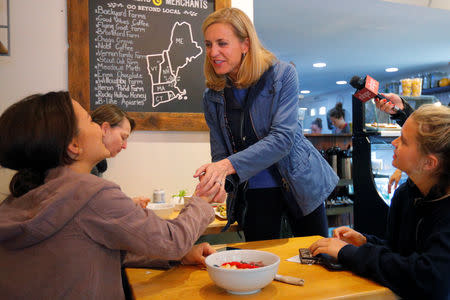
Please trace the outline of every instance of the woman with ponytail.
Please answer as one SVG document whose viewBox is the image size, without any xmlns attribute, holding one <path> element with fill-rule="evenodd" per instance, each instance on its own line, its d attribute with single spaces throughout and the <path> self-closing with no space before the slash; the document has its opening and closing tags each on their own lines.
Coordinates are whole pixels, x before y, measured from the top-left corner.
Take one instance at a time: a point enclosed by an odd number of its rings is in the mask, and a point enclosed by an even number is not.
<svg viewBox="0 0 450 300">
<path fill-rule="evenodd" d="M 310 246 L 311 254 L 325 253 L 337 258 L 339 262 L 358 275 L 372 279 L 389 288 L 403 299 L 449 299 L 450 293 L 450 107 L 427 104 L 420 107 L 407 118 L 402 128 L 401 136 L 394 140 L 393 166 L 408 174 L 409 178 L 395 192 L 391 203 L 385 236 L 381 237 L 360 233 L 348 227 L 338 227 L 333 232 L 333 238 L 321 239 Z"/>
<path fill-rule="evenodd" d="M 10 183 L 10 195 L 0 205 L 0 285 L 1 297 L 7 299 L 125 299 L 121 281 L 121 262 L 133 266 L 150 266 L 169 267 L 174 259 L 186 264 L 204 263 L 204 256 L 215 251 L 206 243 L 191 247 L 214 218 L 214 212 L 209 202 L 213 199 L 194 197 L 176 219 L 168 221 L 159 218 L 153 212 L 135 205 L 131 199 L 124 194 L 116 184 L 89 173 L 96 164 L 110 155 L 102 140 L 102 131 L 85 110 L 65 92 L 52 92 L 47 94 L 30 96 L 10 106 L 0 117 L 0 165 L 17 171 Z"/>
<path fill-rule="evenodd" d="M 343 104 L 339 101 L 335 106 L 335 107 L 330 110 L 329 113 L 330 120 L 334 127 L 332 130 L 333 134 L 341 134 L 350 133 L 350 128 L 348 124 L 345 120 L 345 111 L 343 108 Z"/>
</svg>

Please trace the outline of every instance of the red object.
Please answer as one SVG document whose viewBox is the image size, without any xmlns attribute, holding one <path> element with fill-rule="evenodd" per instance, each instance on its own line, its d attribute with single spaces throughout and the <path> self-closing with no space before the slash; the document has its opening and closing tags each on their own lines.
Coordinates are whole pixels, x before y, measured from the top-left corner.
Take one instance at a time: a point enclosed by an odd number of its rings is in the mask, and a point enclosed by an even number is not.
<svg viewBox="0 0 450 300">
<path fill-rule="evenodd" d="M 365 79 L 365 84 L 364 88 L 355 93 L 354 96 L 358 99 L 363 102 L 365 102 L 377 96 L 379 87 L 379 82 L 374 79 L 368 75 L 367 75 Z"/>
<path fill-rule="evenodd" d="M 253 263 L 248 263 L 233 261 L 231 262 L 226 262 L 221 265 L 222 266 L 230 265 L 231 266 L 235 266 L 239 269 L 250 269 L 257 268 L 261 267 Z"/>
</svg>

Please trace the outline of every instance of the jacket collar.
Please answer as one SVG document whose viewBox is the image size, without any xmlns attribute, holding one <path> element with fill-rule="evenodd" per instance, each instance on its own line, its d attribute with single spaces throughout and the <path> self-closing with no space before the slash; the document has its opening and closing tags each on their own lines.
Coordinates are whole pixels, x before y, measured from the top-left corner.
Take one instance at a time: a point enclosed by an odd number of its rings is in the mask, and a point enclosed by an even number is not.
<svg viewBox="0 0 450 300">
<path fill-rule="evenodd" d="M 269 79 L 271 74 L 273 73 L 274 67 L 276 63 L 272 64 L 267 71 L 263 73 L 263 74 L 260 78 L 256 83 L 249 87 L 249 89 L 248 93 L 255 93 L 255 91 L 260 91 L 266 84 L 266 83 Z M 222 104 L 224 103 L 223 99 L 224 95 L 224 90 L 218 91 L 213 90 L 208 88 L 206 92 L 211 97 L 207 97 L 207 100 Z"/>
</svg>

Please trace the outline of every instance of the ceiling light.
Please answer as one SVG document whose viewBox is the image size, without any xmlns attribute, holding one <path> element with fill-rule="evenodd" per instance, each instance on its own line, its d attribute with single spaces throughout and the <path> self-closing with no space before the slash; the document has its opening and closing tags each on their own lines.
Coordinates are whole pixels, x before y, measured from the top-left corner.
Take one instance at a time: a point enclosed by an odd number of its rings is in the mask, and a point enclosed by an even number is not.
<svg viewBox="0 0 450 300">
<path fill-rule="evenodd" d="M 301 90 L 300 93 L 303 94 L 309 94 L 310 92 L 310 90 Z"/>
<path fill-rule="evenodd" d="M 390 68 L 386 68 L 385 71 L 388 72 L 397 72 L 398 70 L 398 68 L 394 67 L 388 67 Z"/>
<path fill-rule="evenodd" d="M 341 80 L 340 81 L 336 81 L 337 86 L 338 85 L 342 85 L 347 84 L 347 81 Z"/>
<path fill-rule="evenodd" d="M 314 62 L 313 67 L 317 68 L 321 68 L 326 67 L 326 63 L 320 62 L 319 63 L 315 63 Z"/>
<path fill-rule="evenodd" d="M 312 108 L 310 112 L 310 116 L 315 116 L 316 114 L 316 112 L 314 108 Z"/>
</svg>

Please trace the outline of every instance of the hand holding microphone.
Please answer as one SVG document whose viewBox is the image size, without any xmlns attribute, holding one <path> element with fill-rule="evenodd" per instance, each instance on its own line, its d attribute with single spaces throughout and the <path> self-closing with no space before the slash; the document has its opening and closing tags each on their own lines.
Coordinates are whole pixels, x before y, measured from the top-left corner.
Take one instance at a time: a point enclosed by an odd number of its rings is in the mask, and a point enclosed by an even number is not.
<svg viewBox="0 0 450 300">
<path fill-rule="evenodd" d="M 404 108 L 403 103 L 400 97 L 396 94 L 390 93 L 386 93 L 388 94 L 382 94 L 385 98 L 385 99 L 378 101 L 375 102 L 376 107 L 380 110 L 385 112 L 389 114 L 395 114 L 399 111 L 394 109 L 395 106 L 401 110 L 405 109 Z"/>
<path fill-rule="evenodd" d="M 384 95 L 378 93 L 379 84 L 378 81 L 367 75 L 365 78 L 361 78 L 358 76 L 353 76 L 349 83 L 353 87 L 357 90 L 354 95 L 358 100 L 365 102 L 375 97 L 377 108 L 390 114 L 394 114 L 400 111 L 403 107 L 402 101 L 398 96 L 394 94 L 390 94 Z M 390 100 L 388 103 L 386 99 Z"/>
</svg>

